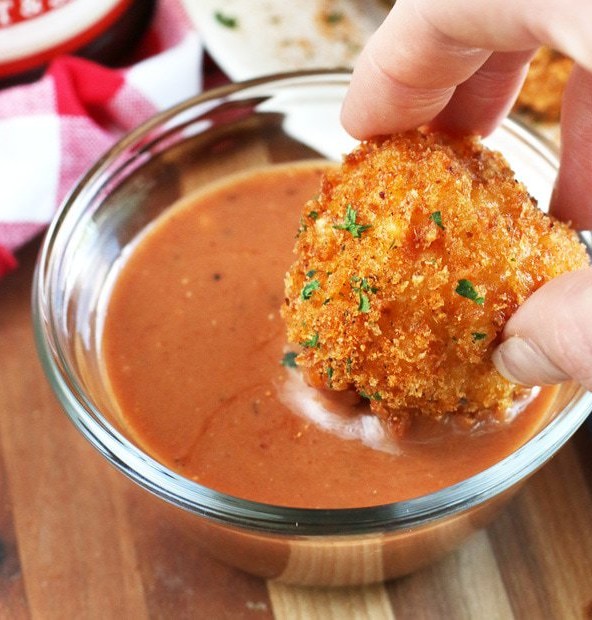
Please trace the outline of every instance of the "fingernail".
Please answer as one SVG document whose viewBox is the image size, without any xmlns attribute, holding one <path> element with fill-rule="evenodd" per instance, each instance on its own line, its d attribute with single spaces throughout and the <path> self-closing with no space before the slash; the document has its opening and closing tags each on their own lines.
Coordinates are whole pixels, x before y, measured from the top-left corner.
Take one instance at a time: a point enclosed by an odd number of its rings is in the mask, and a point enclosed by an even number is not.
<svg viewBox="0 0 592 620">
<path fill-rule="evenodd" d="M 533 343 L 518 336 L 512 336 L 501 344 L 492 355 L 492 361 L 497 369 L 505 378 L 514 383 L 531 386 L 536 385 L 555 384 L 567 380 L 568 376 L 559 368 Z"/>
</svg>

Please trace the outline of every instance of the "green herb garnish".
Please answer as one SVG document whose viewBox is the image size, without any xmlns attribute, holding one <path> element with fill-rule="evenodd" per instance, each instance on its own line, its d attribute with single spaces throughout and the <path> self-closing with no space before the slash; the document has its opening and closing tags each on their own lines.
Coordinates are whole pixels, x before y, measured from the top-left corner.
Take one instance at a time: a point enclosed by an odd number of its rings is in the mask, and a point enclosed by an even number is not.
<svg viewBox="0 0 592 620">
<path fill-rule="evenodd" d="M 351 358 L 347 358 L 346 361 L 346 371 L 349 375 L 351 372 L 352 361 Z"/>
<path fill-rule="evenodd" d="M 301 292 L 301 298 L 304 300 L 309 300 L 311 297 L 314 291 L 320 289 L 320 282 L 315 279 L 305 284 Z"/>
<path fill-rule="evenodd" d="M 311 338 L 307 340 L 300 342 L 300 343 L 303 347 L 310 348 L 315 348 L 319 347 L 319 336 L 318 332 L 315 332 Z"/>
<path fill-rule="evenodd" d="M 372 393 L 374 394 L 369 394 L 363 391 L 360 391 L 359 394 L 362 398 L 369 400 L 373 400 L 380 401 L 382 400 L 382 395 L 378 392 Z"/>
<path fill-rule="evenodd" d="M 217 10 L 214 15 L 215 18 L 218 23 L 225 27 L 233 29 L 238 26 L 238 18 L 227 15 Z"/>
<path fill-rule="evenodd" d="M 306 223 L 304 221 L 302 217 L 301 217 L 299 221 L 299 227 L 296 234 L 296 238 L 298 238 L 302 233 L 306 231 L 308 227 Z"/>
<path fill-rule="evenodd" d="M 479 296 L 472 282 L 466 279 L 462 279 L 458 281 L 458 284 L 455 290 L 456 293 L 466 298 L 471 300 L 480 305 L 483 305 L 484 301 L 484 297 Z"/>
<path fill-rule="evenodd" d="M 344 16 L 342 13 L 338 12 L 333 12 L 326 15 L 325 19 L 328 24 L 334 24 L 338 23 L 343 20 Z"/>
<path fill-rule="evenodd" d="M 311 270 L 310 270 L 305 274 L 307 278 L 310 278 L 316 274 L 317 270 L 313 269 Z"/>
<path fill-rule="evenodd" d="M 286 352 L 282 358 L 281 365 L 286 367 L 293 368 L 297 368 L 296 358 L 298 354 L 295 352 Z"/>
<path fill-rule="evenodd" d="M 349 231 L 354 238 L 361 238 L 361 233 L 372 227 L 369 225 L 356 224 L 357 216 L 357 212 L 351 205 L 347 205 L 343 224 L 332 226 L 336 229 Z"/>
<path fill-rule="evenodd" d="M 357 276 L 353 276 L 351 279 L 352 283 L 359 283 L 359 287 L 353 287 L 353 290 L 357 292 L 359 290 L 374 293 L 378 292 L 378 288 L 370 285 L 367 278 Z"/>
<path fill-rule="evenodd" d="M 474 341 L 478 341 L 482 340 L 486 338 L 487 334 L 482 332 L 473 332 L 472 335 L 472 337 Z"/>
<path fill-rule="evenodd" d="M 353 291 L 358 294 L 359 303 L 358 304 L 358 312 L 367 313 L 370 311 L 370 303 L 368 295 L 365 293 L 376 293 L 378 289 L 370 285 L 367 278 L 354 276 L 351 279 Z M 357 283 L 357 287 L 353 285 Z"/>
<path fill-rule="evenodd" d="M 332 385 L 332 380 L 334 372 L 333 368 L 330 366 L 327 367 L 328 386 L 331 387 Z"/>
<path fill-rule="evenodd" d="M 308 217 L 315 221 L 317 220 L 319 215 L 317 211 L 313 210 L 309 212 Z"/>
<path fill-rule="evenodd" d="M 432 213 L 431 212 L 430 218 L 437 226 L 443 230 L 444 230 L 444 227 L 442 221 L 441 211 L 436 211 Z"/>
<path fill-rule="evenodd" d="M 370 303 L 368 297 L 365 293 L 360 292 L 359 294 L 359 298 L 358 311 L 362 313 L 366 313 L 370 312 Z"/>
</svg>

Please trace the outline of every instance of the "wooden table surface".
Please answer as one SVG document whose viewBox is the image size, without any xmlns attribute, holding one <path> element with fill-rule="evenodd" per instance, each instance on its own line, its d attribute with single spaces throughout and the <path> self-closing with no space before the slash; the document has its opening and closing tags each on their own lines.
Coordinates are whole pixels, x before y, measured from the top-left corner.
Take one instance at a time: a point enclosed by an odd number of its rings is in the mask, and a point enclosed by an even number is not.
<svg viewBox="0 0 592 620">
<path fill-rule="evenodd" d="M 19 270 L 0 281 L 0 619 L 163 618 L 278 618 L 285 619 L 400 618 L 508 618 L 549 619 L 592 618 L 592 432 L 584 427 L 557 456 L 528 482 L 493 525 L 473 536 L 462 547 L 432 567 L 392 582 L 363 588 L 311 589 L 290 587 L 257 579 L 225 566 L 180 541 L 152 511 L 143 491 L 136 489 L 80 436 L 61 410 L 44 377 L 34 347 L 30 315 L 30 288 L 36 243 L 21 252 Z"/>
</svg>

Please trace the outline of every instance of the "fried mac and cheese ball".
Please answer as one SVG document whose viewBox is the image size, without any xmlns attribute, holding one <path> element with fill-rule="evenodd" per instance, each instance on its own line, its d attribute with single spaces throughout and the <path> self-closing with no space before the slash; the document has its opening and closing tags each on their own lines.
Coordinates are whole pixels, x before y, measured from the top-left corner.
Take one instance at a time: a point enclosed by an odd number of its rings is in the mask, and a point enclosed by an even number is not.
<svg viewBox="0 0 592 620">
<path fill-rule="evenodd" d="M 354 390 L 369 401 L 372 409 L 397 428 L 418 413 L 437 416 L 459 412 L 471 420 L 481 412 L 504 414 L 519 390 L 497 373 L 489 357 L 508 318 L 533 291 L 558 274 L 588 265 L 585 250 L 568 226 L 542 213 L 499 153 L 490 152 L 475 138 L 452 139 L 440 134 L 417 131 L 365 142 L 344 158 L 342 165 L 328 170 L 321 182 L 320 194 L 305 205 L 295 249 L 297 258 L 287 274 L 285 284 L 286 301 L 282 309 L 290 341 L 302 347 L 296 361 L 311 385 L 336 390 Z"/>
<path fill-rule="evenodd" d="M 515 106 L 516 110 L 529 115 L 538 121 L 549 122 L 559 122 L 563 94 L 574 64 L 572 59 L 555 50 L 543 46 L 537 52 L 532 60 L 526 80 L 520 92 Z"/>
</svg>

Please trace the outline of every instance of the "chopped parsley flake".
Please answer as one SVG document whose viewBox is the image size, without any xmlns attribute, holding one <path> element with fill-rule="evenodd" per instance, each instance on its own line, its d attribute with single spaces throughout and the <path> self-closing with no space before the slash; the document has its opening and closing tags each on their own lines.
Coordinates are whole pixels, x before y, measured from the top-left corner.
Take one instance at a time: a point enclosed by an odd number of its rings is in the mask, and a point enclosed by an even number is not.
<svg viewBox="0 0 592 620">
<path fill-rule="evenodd" d="M 310 270 L 305 274 L 307 278 L 310 278 L 316 274 L 317 270 L 313 269 L 311 270 Z"/>
<path fill-rule="evenodd" d="M 283 357 L 281 361 L 281 365 L 287 367 L 292 368 L 296 368 L 297 366 L 296 360 L 297 354 L 296 352 L 286 352 Z"/>
<path fill-rule="evenodd" d="M 360 391 L 359 394 L 362 398 L 369 400 L 373 400 L 380 401 L 382 400 L 382 395 L 378 392 L 372 393 L 374 394 L 369 394 L 363 391 Z"/>
<path fill-rule="evenodd" d="M 358 294 L 359 303 L 358 304 L 358 311 L 362 313 L 366 313 L 370 312 L 370 303 L 368 295 L 365 293 L 376 293 L 378 289 L 370 285 L 367 278 L 354 276 L 351 279 L 353 291 Z"/>
<path fill-rule="evenodd" d="M 349 375 L 351 372 L 352 361 L 351 358 L 347 358 L 346 361 L 346 371 Z"/>
<path fill-rule="evenodd" d="M 444 227 L 442 221 L 441 211 L 435 211 L 430 215 L 430 219 L 440 228 L 444 231 Z"/>
<path fill-rule="evenodd" d="M 354 238 L 361 238 L 361 233 L 372 227 L 369 225 L 363 225 L 356 223 L 357 217 L 357 212 L 351 205 L 347 205 L 343 224 L 333 226 L 336 229 L 349 231 Z"/>
<path fill-rule="evenodd" d="M 300 343 L 303 347 L 310 348 L 315 348 L 319 347 L 319 336 L 318 332 L 315 332 L 311 338 Z"/>
<path fill-rule="evenodd" d="M 484 301 L 484 297 L 479 296 L 472 282 L 466 279 L 462 279 L 458 281 L 458 283 L 455 292 L 461 296 L 471 300 L 480 305 L 483 305 Z"/>
<path fill-rule="evenodd" d="M 238 24 L 238 18 L 227 15 L 217 10 L 214 15 L 217 22 L 223 26 L 232 29 L 237 28 Z"/>
<path fill-rule="evenodd" d="M 362 313 L 366 313 L 370 312 L 370 303 L 368 297 L 365 293 L 360 292 L 359 294 L 359 298 L 358 311 Z"/>
<path fill-rule="evenodd" d="M 352 283 L 359 283 L 359 287 L 353 287 L 354 291 L 361 290 L 367 292 L 376 293 L 379 289 L 370 285 L 367 278 L 357 276 L 353 276 L 351 279 Z"/>
<path fill-rule="evenodd" d="M 482 340 L 486 338 L 487 334 L 482 332 L 473 332 L 472 335 L 472 337 L 474 341 L 478 341 Z"/>
<path fill-rule="evenodd" d="M 327 23 L 330 24 L 335 24 L 340 22 L 343 20 L 344 16 L 342 13 L 338 12 L 333 12 L 328 14 L 327 14 L 325 18 Z"/>
<path fill-rule="evenodd" d="M 317 211 L 313 210 L 309 212 L 308 217 L 315 221 L 318 219 L 319 215 Z"/>
<path fill-rule="evenodd" d="M 328 386 L 331 387 L 332 383 L 332 380 L 334 372 L 333 368 L 330 366 L 328 366 L 327 369 Z"/>
<path fill-rule="evenodd" d="M 299 227 L 297 231 L 296 238 L 298 238 L 302 233 L 307 231 L 308 226 L 307 225 L 301 217 L 299 223 Z"/>
<path fill-rule="evenodd" d="M 305 284 L 301 292 L 301 298 L 304 300 L 309 300 L 311 297 L 314 291 L 320 289 L 320 282 L 315 279 Z"/>
</svg>

